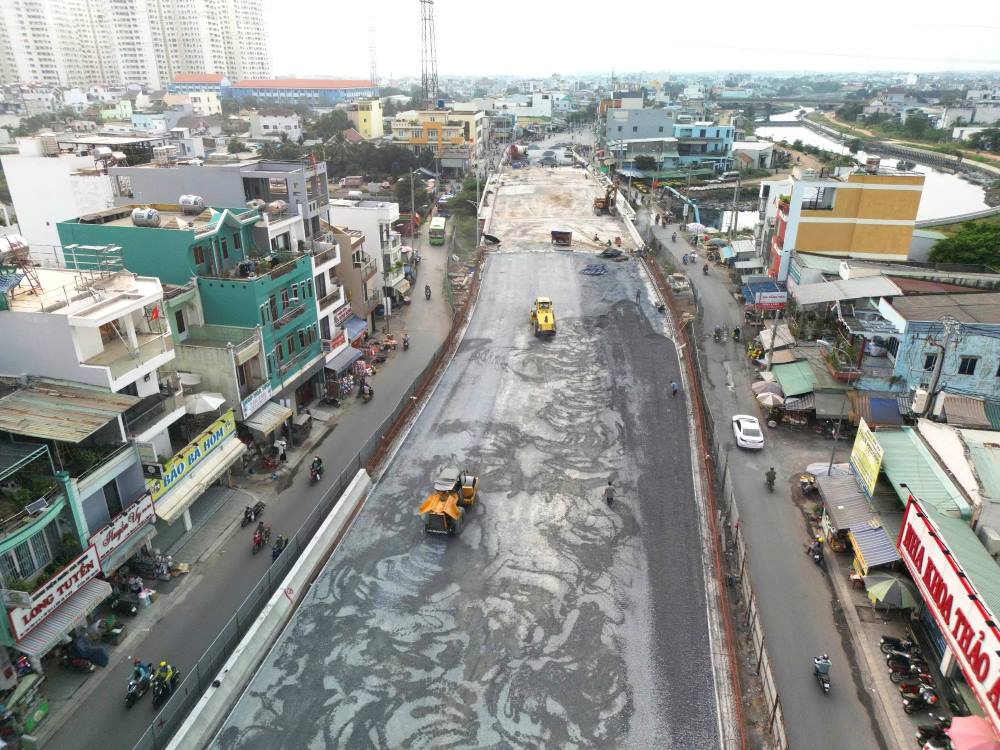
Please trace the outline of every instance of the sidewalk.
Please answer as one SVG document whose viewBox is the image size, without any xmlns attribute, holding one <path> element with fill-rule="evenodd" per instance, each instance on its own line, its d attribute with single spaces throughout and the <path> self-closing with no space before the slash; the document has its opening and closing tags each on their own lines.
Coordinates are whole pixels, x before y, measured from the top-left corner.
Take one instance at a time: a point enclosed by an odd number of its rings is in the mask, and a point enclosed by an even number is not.
<svg viewBox="0 0 1000 750">
<path fill-rule="evenodd" d="M 166 548 L 162 534 L 153 544 L 172 551 L 175 559 L 192 564 L 191 574 L 171 582 L 177 586 L 134 620 L 124 643 L 114 649 L 108 667 L 87 675 L 66 674 L 80 682 L 73 690 L 61 691 L 62 698 L 37 732 L 44 747 L 59 750 L 99 747 L 103 750 L 131 750 L 156 717 L 146 697 L 127 713 L 122 704 L 132 654 L 146 661 L 169 660 L 184 673 L 201 657 L 264 574 L 271 562 L 269 554 L 250 555 L 251 530 L 239 527 L 243 509 L 251 497 L 268 503 L 263 519 L 272 527 L 272 535 L 294 532 L 386 418 L 447 336 L 452 319 L 443 295 L 434 295 L 431 301 L 416 298 L 403 315 L 393 316 L 392 330 L 406 329 L 412 338 L 409 351 L 396 350 L 374 378 L 376 397 L 368 404 L 349 397 L 341 408 L 318 407 L 310 409 L 317 421 L 306 443 L 288 451 L 288 461 L 273 480 L 269 474 L 239 476 L 234 493 L 218 499 L 186 538 Z M 444 248 L 420 246 L 422 254 L 421 281 L 444 278 L 446 257 Z M 306 457 L 319 454 L 327 467 L 323 482 L 311 483 L 303 465 Z"/>
</svg>

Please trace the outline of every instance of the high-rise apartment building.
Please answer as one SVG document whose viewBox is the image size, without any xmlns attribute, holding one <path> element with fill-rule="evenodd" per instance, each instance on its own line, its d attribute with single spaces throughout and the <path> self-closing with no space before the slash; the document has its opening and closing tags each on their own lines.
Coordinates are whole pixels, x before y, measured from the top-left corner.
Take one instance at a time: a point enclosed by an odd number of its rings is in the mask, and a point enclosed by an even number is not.
<svg viewBox="0 0 1000 750">
<path fill-rule="evenodd" d="M 180 73 L 220 73 L 234 80 L 267 78 L 270 74 L 270 63 L 263 17 L 263 0 L 0 0 L 0 83 L 35 82 L 61 86 L 84 86 L 94 83 L 121 84 L 136 83 L 159 89 Z"/>
</svg>

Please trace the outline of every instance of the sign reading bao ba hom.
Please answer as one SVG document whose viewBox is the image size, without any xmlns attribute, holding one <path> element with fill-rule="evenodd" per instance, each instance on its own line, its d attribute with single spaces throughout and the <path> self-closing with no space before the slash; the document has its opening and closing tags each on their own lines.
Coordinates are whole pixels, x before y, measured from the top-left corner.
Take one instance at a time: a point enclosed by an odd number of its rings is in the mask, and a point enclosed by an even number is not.
<svg viewBox="0 0 1000 750">
<path fill-rule="evenodd" d="M 939 531 L 916 499 L 911 496 L 907 505 L 898 544 L 899 551 L 948 645 L 994 729 L 1000 732 L 1000 634 L 989 612 L 952 555 L 942 543 Z"/>
</svg>

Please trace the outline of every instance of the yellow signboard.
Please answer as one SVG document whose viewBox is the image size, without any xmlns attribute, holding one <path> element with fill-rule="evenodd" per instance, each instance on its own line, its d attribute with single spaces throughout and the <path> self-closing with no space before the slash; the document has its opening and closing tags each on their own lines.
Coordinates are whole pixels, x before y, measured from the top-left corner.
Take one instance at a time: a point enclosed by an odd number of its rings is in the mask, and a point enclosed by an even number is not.
<svg viewBox="0 0 1000 750">
<path fill-rule="evenodd" d="M 230 435 L 235 432 L 234 412 L 230 410 L 214 422 L 194 440 L 181 450 L 163 466 L 162 479 L 146 479 L 146 487 L 155 503 L 179 481 L 189 474 L 203 460 Z"/>
<path fill-rule="evenodd" d="M 884 450 L 877 440 L 865 421 L 861 419 L 850 457 L 850 464 L 868 496 L 872 496 L 883 458 Z"/>
</svg>

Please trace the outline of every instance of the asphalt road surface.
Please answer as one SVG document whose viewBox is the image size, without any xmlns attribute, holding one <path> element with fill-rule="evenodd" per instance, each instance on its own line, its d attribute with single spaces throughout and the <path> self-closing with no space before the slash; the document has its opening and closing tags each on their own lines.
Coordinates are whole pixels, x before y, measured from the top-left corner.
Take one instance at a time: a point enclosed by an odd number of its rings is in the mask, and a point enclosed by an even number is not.
<svg viewBox="0 0 1000 750">
<path fill-rule="evenodd" d="M 355 522 L 214 741 L 213 749 L 527 747 L 720 748 L 720 736 L 698 509 L 693 496 L 685 397 L 671 397 L 668 382 L 679 377 L 676 355 L 634 263 L 606 263 L 607 275 L 594 277 L 579 273 L 595 257 L 551 252 L 495 254 L 489 258 L 477 309 L 455 358 Z M 459 538 L 425 536 L 416 512 L 438 469 L 455 464 L 481 476 L 481 495 Z M 535 340 L 528 325 L 529 303 L 540 293 L 554 298 L 559 330 L 553 339 Z M 619 491 L 610 510 L 600 499 L 609 477 Z"/>
</svg>

